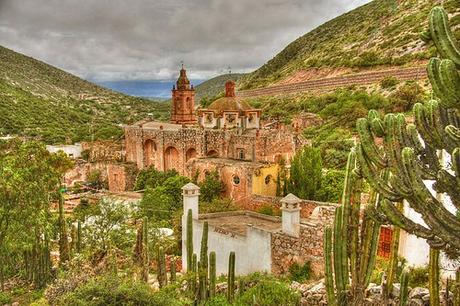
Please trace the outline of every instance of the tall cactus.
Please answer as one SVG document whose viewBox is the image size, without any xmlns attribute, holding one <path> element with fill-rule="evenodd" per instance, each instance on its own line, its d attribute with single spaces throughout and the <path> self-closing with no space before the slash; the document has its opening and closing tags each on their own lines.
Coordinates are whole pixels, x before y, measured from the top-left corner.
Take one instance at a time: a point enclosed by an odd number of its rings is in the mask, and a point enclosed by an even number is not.
<svg viewBox="0 0 460 306">
<path fill-rule="evenodd" d="M 59 220 L 58 218 L 59 226 L 59 243 L 60 263 L 61 265 L 68 261 L 70 258 L 70 251 L 67 230 L 67 226 L 64 213 L 64 196 L 62 190 L 60 190 L 58 194 L 59 198 Z"/>
<path fill-rule="evenodd" d="M 190 271 L 192 266 L 193 252 L 193 222 L 192 211 L 190 208 L 187 213 L 186 234 L 186 246 L 187 258 L 186 256 L 187 262 L 186 260 L 187 266 L 187 270 Z"/>
<path fill-rule="evenodd" d="M 393 290 L 393 284 L 395 280 L 398 266 L 398 253 L 400 238 L 400 228 L 398 227 L 394 227 L 393 230 L 391 245 L 390 260 L 388 269 L 387 274 L 388 276 L 387 281 L 388 291 L 390 295 Z M 399 211 L 403 211 L 403 203 L 401 202 L 397 204 L 397 207 Z"/>
<path fill-rule="evenodd" d="M 399 306 L 406 306 L 408 302 L 408 289 L 409 275 L 407 271 L 403 271 L 400 277 L 400 289 L 399 302 Z"/>
<path fill-rule="evenodd" d="M 403 114 L 389 114 L 382 118 L 376 111 L 370 111 L 368 117 L 359 119 L 356 125 L 361 139 L 357 149 L 360 172 L 370 185 L 384 198 L 377 210 L 379 220 L 385 223 L 396 225 L 407 232 L 425 239 L 432 248 L 444 250 L 449 256 L 456 257 L 460 256 L 460 218 L 446 208 L 441 198 L 434 196 L 425 183 L 428 180 L 434 181 L 433 188 L 437 193 L 447 195 L 456 209 L 460 209 L 460 88 L 460 77 L 458 71 L 460 67 L 460 49 L 449 28 L 447 15 L 442 7 L 434 7 L 429 16 L 430 35 L 441 57 L 431 60 L 427 68 L 435 99 L 423 104 L 415 104 L 414 109 L 415 124 L 407 124 Z M 396 203 L 406 200 L 411 208 L 420 214 L 426 226 L 413 222 L 396 209 Z M 390 178 L 386 181 L 382 179 L 381 173 L 387 171 Z M 383 139 L 383 145 L 377 145 L 376 139 Z M 450 158 L 450 166 L 445 165 Z"/>
<path fill-rule="evenodd" d="M 161 288 L 166 286 L 168 284 L 167 283 L 166 263 L 164 250 L 162 246 L 161 245 L 158 249 L 157 262 L 157 278 L 159 283 L 159 287 Z"/>
<path fill-rule="evenodd" d="M 175 258 L 171 258 L 170 265 L 170 281 L 171 283 L 175 283 L 176 281 L 176 262 Z"/>
<path fill-rule="evenodd" d="M 227 301 L 232 302 L 234 298 L 235 284 L 235 252 L 230 252 L 229 259 L 228 271 L 227 282 Z"/>
<path fill-rule="evenodd" d="M 324 237 L 324 246 L 326 281 L 326 290 L 329 305 L 338 305 L 361 304 L 365 296 L 365 290 L 369 284 L 371 276 L 375 263 L 380 227 L 380 223 L 370 218 L 368 207 L 364 212 L 361 227 L 359 222 L 360 216 L 360 181 L 356 173 L 356 153 L 352 151 L 349 155 L 342 201 L 343 205 L 336 208 L 333 228 L 327 226 Z M 371 197 L 369 206 L 373 207 L 380 200 L 379 196 L 374 193 Z M 351 284 L 349 285 L 349 276 L 351 276 Z"/>
<path fill-rule="evenodd" d="M 216 292 L 216 281 L 217 277 L 216 268 L 216 253 L 214 252 L 210 252 L 209 257 L 209 297 L 211 298 L 215 296 Z"/>
<path fill-rule="evenodd" d="M 453 306 L 460 306 L 460 268 L 458 268 L 456 272 L 456 277 L 454 285 L 453 294 Z"/>
<path fill-rule="evenodd" d="M 197 256 L 195 253 L 192 255 L 191 268 L 191 277 L 190 290 L 194 296 L 196 295 L 197 283 Z"/>
<path fill-rule="evenodd" d="M 142 224 L 142 237 L 143 239 L 142 243 L 143 247 L 142 264 L 142 279 L 146 282 L 148 281 L 150 264 L 149 254 L 148 241 L 148 219 L 144 217 Z"/>
<path fill-rule="evenodd" d="M 77 253 L 81 253 L 82 249 L 82 233 L 81 222 L 79 219 L 77 222 L 77 234 L 76 251 Z"/>
<path fill-rule="evenodd" d="M 198 269 L 200 285 L 200 299 L 203 301 L 207 299 L 208 293 L 208 232 L 209 228 L 206 220 L 203 225 L 203 228 L 200 253 L 200 268 Z"/>
<path fill-rule="evenodd" d="M 440 306 L 439 285 L 439 250 L 430 247 L 429 262 L 429 280 L 430 302 L 430 306 Z"/>
</svg>

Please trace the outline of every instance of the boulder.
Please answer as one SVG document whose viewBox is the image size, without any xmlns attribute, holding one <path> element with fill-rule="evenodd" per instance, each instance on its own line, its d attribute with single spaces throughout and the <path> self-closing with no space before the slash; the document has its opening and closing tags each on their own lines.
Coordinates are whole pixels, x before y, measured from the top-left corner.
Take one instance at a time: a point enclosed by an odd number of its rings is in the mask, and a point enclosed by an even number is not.
<svg viewBox="0 0 460 306">
<path fill-rule="evenodd" d="M 429 290 L 425 288 L 419 287 L 414 287 L 409 293 L 409 299 L 421 299 L 424 295 L 429 294 Z"/>
</svg>

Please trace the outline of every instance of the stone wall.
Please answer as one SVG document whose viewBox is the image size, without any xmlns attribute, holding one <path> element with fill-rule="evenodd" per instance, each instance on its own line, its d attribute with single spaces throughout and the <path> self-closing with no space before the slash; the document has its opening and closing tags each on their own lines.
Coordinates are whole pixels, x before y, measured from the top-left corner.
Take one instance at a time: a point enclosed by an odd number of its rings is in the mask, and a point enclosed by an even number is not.
<svg viewBox="0 0 460 306">
<path fill-rule="evenodd" d="M 220 158 L 262 162 L 277 162 L 282 158 L 289 160 L 306 141 L 300 136 L 287 129 L 268 129 L 256 130 L 226 129 L 207 129 L 192 127 L 180 127 L 169 128 L 158 123 L 154 128 L 149 127 L 149 123 L 125 127 L 125 137 L 126 161 L 135 162 L 140 169 L 153 165 L 157 170 L 164 171 L 170 165 L 183 175 L 189 175 L 186 170 L 187 163 L 190 159 L 189 149 L 197 153 L 192 157 L 216 157 Z M 177 151 L 174 161 L 170 161 L 169 147 Z"/>
<path fill-rule="evenodd" d="M 323 250 L 323 236 L 325 227 L 333 222 L 333 218 L 334 206 L 323 207 L 322 215 L 315 219 L 311 218 L 307 221 L 303 221 L 300 226 L 300 232 L 299 237 L 290 236 L 280 231 L 272 234 L 272 273 L 276 275 L 281 275 L 287 273 L 291 265 L 295 263 L 302 264 L 308 261 L 311 262 L 313 272 L 317 275 L 321 275 L 324 273 Z"/>
<path fill-rule="evenodd" d="M 89 162 L 95 162 L 122 161 L 124 160 L 123 143 L 119 141 L 96 141 L 92 142 L 81 142 L 82 150 L 88 155 L 87 157 Z"/>
<path fill-rule="evenodd" d="M 280 203 L 281 197 L 268 196 L 256 195 L 252 195 L 250 199 L 242 204 L 241 208 L 247 210 L 256 211 L 262 207 L 269 206 L 273 208 L 276 213 L 279 213 L 281 204 Z M 304 200 L 300 203 L 301 211 L 301 218 L 310 218 L 312 215 L 314 209 L 318 207 L 334 207 L 339 204 L 334 203 L 322 202 L 310 200 Z"/>
</svg>

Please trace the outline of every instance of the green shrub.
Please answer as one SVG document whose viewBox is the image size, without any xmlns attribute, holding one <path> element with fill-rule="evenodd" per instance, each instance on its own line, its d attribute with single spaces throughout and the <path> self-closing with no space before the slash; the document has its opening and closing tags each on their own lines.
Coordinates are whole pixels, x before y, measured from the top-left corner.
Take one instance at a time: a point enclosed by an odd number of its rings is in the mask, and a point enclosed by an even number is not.
<svg viewBox="0 0 460 306">
<path fill-rule="evenodd" d="M 425 93 L 422 87 L 418 83 L 414 82 L 406 82 L 403 86 L 399 87 L 398 90 L 393 93 L 389 96 L 389 103 L 385 110 L 388 112 L 407 112 L 412 110 L 413 106 L 417 103 L 423 103 L 425 99 Z"/>
<path fill-rule="evenodd" d="M 242 293 L 242 295 L 238 296 L 235 301 L 234 305 L 242 306 L 253 305 L 276 306 L 281 306 L 279 305 L 288 306 L 296 306 L 300 304 L 300 294 L 291 289 L 287 284 L 277 281 L 262 281 L 258 283 L 258 284 Z"/>
<path fill-rule="evenodd" d="M 387 76 L 389 77 L 385 77 L 380 83 L 380 86 L 384 89 L 392 88 L 396 86 L 399 82 L 399 81 L 396 77 L 392 76 Z"/>
<path fill-rule="evenodd" d="M 311 263 L 308 261 L 301 265 L 297 263 L 292 264 L 289 268 L 289 278 L 294 281 L 301 283 L 302 283 L 310 279 L 312 275 L 312 272 Z"/>
<path fill-rule="evenodd" d="M 257 209 L 257 212 L 266 215 L 273 216 L 275 215 L 275 211 L 273 207 L 269 205 L 264 205 Z"/>
<path fill-rule="evenodd" d="M 316 200 L 320 201 L 338 203 L 340 200 L 342 195 L 344 182 L 345 172 L 342 170 L 335 170 L 331 169 L 326 171 L 323 175 L 321 183 L 321 188 L 317 191 L 316 196 Z"/>
<path fill-rule="evenodd" d="M 0 292 L 0 305 L 2 305 L 11 303 L 11 297 L 8 293 L 4 292 Z"/>
<path fill-rule="evenodd" d="M 222 295 L 216 295 L 216 296 L 208 300 L 205 305 L 208 306 L 230 306 L 233 305 L 229 303 L 226 296 Z"/>
<path fill-rule="evenodd" d="M 204 202 L 211 203 L 214 199 L 219 198 L 224 190 L 224 185 L 221 179 L 220 179 L 218 171 L 215 170 L 205 176 L 204 180 L 199 184 L 200 190 L 200 200 Z"/>
<path fill-rule="evenodd" d="M 58 305 L 66 305 L 70 306 L 77 305 L 101 306 L 120 305 L 138 305 L 167 306 L 184 305 L 173 295 L 174 291 L 167 290 L 156 293 L 146 283 L 129 279 L 125 279 L 111 275 L 104 275 L 93 279 L 77 288 L 71 293 L 64 296 L 59 300 Z"/>
<path fill-rule="evenodd" d="M 428 287 L 429 271 L 428 266 L 423 266 L 421 267 L 413 267 L 409 268 L 409 286 L 413 288 L 416 287 Z"/>
</svg>

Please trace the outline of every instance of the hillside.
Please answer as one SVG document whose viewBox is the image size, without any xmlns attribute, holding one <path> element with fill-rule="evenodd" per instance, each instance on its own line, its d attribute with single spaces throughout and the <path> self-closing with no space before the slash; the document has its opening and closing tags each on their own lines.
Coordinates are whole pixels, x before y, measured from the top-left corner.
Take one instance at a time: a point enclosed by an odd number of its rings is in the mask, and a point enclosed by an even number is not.
<svg viewBox="0 0 460 306">
<path fill-rule="evenodd" d="M 440 2 L 432 0 L 375 0 L 367 4 L 325 23 L 291 43 L 281 52 L 257 70 L 241 79 L 239 83 L 239 89 L 247 89 L 264 87 L 278 83 L 295 82 L 304 81 L 317 76 L 325 77 L 374 68 L 378 66 L 389 66 L 416 65 L 432 56 L 435 49 L 426 47 L 419 37 L 419 33 L 426 28 L 427 16 L 432 6 Z M 451 23 L 455 26 L 460 24 L 460 9 L 457 0 L 445 0 L 444 6 L 451 16 Z M 460 27 L 456 27 L 456 35 L 460 38 Z"/>
<path fill-rule="evenodd" d="M 224 86 L 227 81 L 231 79 L 236 82 L 246 74 L 239 74 L 233 73 L 231 74 L 226 74 L 215 77 L 208 80 L 195 87 L 196 91 L 196 103 L 200 103 L 202 98 L 210 98 L 214 97 L 224 91 Z"/>
<path fill-rule="evenodd" d="M 168 115 L 170 105 L 124 95 L 98 86 L 45 63 L 0 46 L 0 135 L 10 134 L 38 138 L 48 143 L 74 142 L 95 139 L 110 139 L 120 137 L 122 133 L 120 125 L 130 123 L 148 117 L 164 120 Z"/>
</svg>

